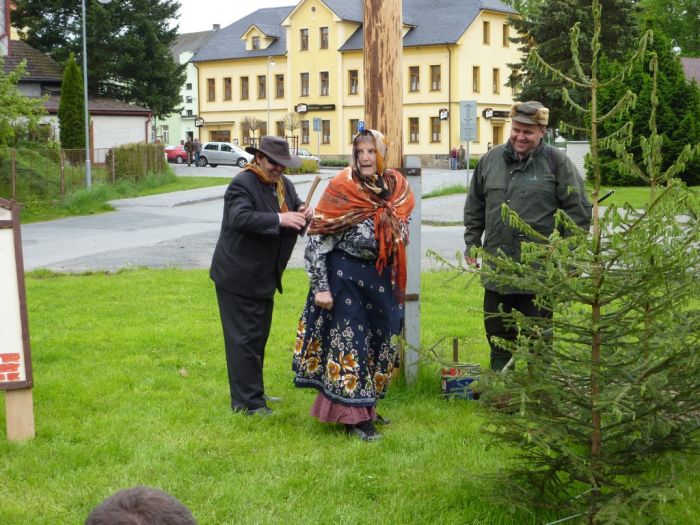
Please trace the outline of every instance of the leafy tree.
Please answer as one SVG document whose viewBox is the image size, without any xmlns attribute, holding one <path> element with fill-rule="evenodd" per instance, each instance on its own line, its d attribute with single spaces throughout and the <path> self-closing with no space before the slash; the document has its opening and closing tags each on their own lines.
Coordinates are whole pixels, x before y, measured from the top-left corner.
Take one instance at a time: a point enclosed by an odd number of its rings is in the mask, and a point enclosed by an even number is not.
<svg viewBox="0 0 700 525">
<path fill-rule="evenodd" d="M 60 139 L 61 145 L 64 149 L 73 150 L 85 147 L 84 93 L 81 72 L 76 63 L 72 52 L 64 69 L 64 74 L 61 89 L 61 96 L 58 114 L 60 128 Z"/>
<path fill-rule="evenodd" d="M 635 93 L 642 100 L 650 100 L 652 90 L 656 90 L 658 100 L 655 108 L 650 104 L 638 104 L 623 118 L 606 120 L 601 127 L 606 134 L 613 134 L 631 121 L 633 131 L 646 129 L 652 114 L 655 110 L 657 131 L 663 140 L 662 147 L 664 154 L 663 169 L 668 169 L 675 158 L 679 155 L 686 144 L 700 143 L 700 90 L 696 84 L 687 82 L 678 58 L 671 51 L 671 40 L 657 30 L 649 46 L 643 61 L 632 68 L 628 75 L 620 76 L 623 66 L 606 60 L 601 61 L 600 77 L 603 81 L 615 77 L 619 80 L 606 84 L 598 91 L 598 101 L 603 114 L 612 109 L 621 95 L 628 91 Z M 602 151 L 601 156 L 601 173 L 603 184 L 626 185 L 639 184 L 639 174 L 622 171 L 613 152 Z M 689 161 L 678 177 L 688 184 L 700 184 L 700 161 Z M 642 134 L 633 132 L 629 149 L 637 163 L 641 163 L 643 158 L 641 143 Z M 654 53 L 658 58 L 659 67 L 655 85 L 651 73 L 646 66 Z"/>
<path fill-rule="evenodd" d="M 16 146 L 19 141 L 28 139 L 37 129 L 41 118 L 46 113 L 41 99 L 25 97 L 17 88 L 19 82 L 26 73 L 26 63 L 22 62 L 15 70 L 5 74 L 2 67 L 4 60 L 0 56 L 0 147 Z"/>
<path fill-rule="evenodd" d="M 570 44 L 567 35 L 571 27 L 578 23 L 580 28 L 580 40 L 582 44 L 580 58 L 581 64 L 590 64 L 592 59 L 590 45 L 593 32 L 591 5 L 573 0 L 554 0 L 529 5 L 530 13 L 510 20 L 519 35 L 510 39 L 519 45 L 524 57 L 519 64 L 509 64 L 513 71 L 508 85 L 521 88 L 518 101 L 538 100 L 550 109 L 550 123 L 555 126 L 561 120 L 573 120 L 576 114 L 563 104 L 560 95 L 561 83 L 533 67 L 526 59 L 530 51 L 536 46 L 541 57 L 559 71 L 570 75 L 575 69 L 569 48 Z M 600 42 L 610 59 L 622 58 L 634 45 L 638 32 L 635 16 L 636 4 L 633 0 L 600 0 L 606 15 L 605 24 L 601 31 Z M 571 90 L 572 98 L 585 104 L 586 91 L 574 86 Z M 581 134 L 575 134 L 575 138 L 580 138 Z"/>
<path fill-rule="evenodd" d="M 691 57 L 700 57 L 700 5 L 697 0 L 641 0 L 643 20 L 654 22 L 660 30 L 674 39 L 680 47 L 682 56 Z"/>
<path fill-rule="evenodd" d="M 185 79 L 185 65 L 177 65 L 169 50 L 177 37 L 177 28 L 168 29 L 169 22 L 176 14 L 180 4 L 174 0 L 114 0 L 107 5 L 91 0 L 87 2 L 88 92 L 93 96 L 109 97 L 150 108 L 156 117 L 164 117 L 181 105 L 180 89 Z M 74 0 L 15 0 L 16 9 L 12 13 L 13 25 L 23 28 L 19 35 L 32 46 L 48 54 L 60 63 L 66 63 L 71 52 L 82 59 L 82 30 L 81 3 Z"/>
<path fill-rule="evenodd" d="M 571 29 L 573 72 L 570 76 L 546 63 L 533 47 L 528 64 L 566 85 L 561 97 L 588 124 L 591 141 L 593 220 L 590 232 L 580 230 L 564 212 L 557 212 L 558 227 L 548 239 L 530 227 L 505 205 L 503 219 L 533 242 L 524 243 L 521 261 L 482 252 L 484 273 L 496 282 L 535 293 L 541 305 L 556 311 L 548 324 L 515 312 L 505 318 L 522 328 L 517 341 L 500 343 L 514 354 L 518 368 L 489 375 L 484 400 L 496 409 L 488 431 L 515 452 L 515 459 L 498 482 L 504 497 L 517 506 L 549 508 L 561 522 L 573 520 L 590 524 L 658 522 L 658 505 L 683 492 L 673 486 L 674 471 L 684 465 L 682 452 L 700 451 L 700 378 L 697 373 L 697 357 L 700 353 L 700 313 L 696 299 L 700 291 L 700 201 L 676 178 L 687 162 L 700 154 L 700 144 L 686 146 L 668 169 L 663 169 L 662 138 L 657 131 L 657 55 L 650 55 L 651 89 L 648 99 L 637 103 L 650 105 L 649 135 L 640 140 L 641 164 L 626 149 L 631 137 L 631 122 L 611 135 L 598 136 L 604 122 L 630 111 L 637 101 L 636 93 L 625 91 L 611 110 L 604 113 L 598 105 L 601 11 L 598 0 L 593 0 L 590 65 L 585 69 L 578 58 L 579 25 Z M 650 183 L 650 199 L 642 210 L 611 205 L 603 212 L 598 200 L 601 187 L 600 148 L 615 150 L 621 169 Z M 645 32 L 638 49 L 618 75 L 628 75 L 645 57 L 651 34 Z M 570 100 L 569 86 L 588 90 L 590 103 L 585 107 Z"/>
</svg>

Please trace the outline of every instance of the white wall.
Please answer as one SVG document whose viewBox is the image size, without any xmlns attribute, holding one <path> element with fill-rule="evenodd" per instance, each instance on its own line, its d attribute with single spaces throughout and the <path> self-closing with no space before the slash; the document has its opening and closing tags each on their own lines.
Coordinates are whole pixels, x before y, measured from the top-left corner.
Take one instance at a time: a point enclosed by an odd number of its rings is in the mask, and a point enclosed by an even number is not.
<svg viewBox="0 0 700 525">
<path fill-rule="evenodd" d="M 577 168 L 582 177 L 586 179 L 586 172 L 584 166 L 584 156 L 590 152 L 590 144 L 586 141 L 568 141 L 566 145 L 566 151 L 569 157 Z"/>
<path fill-rule="evenodd" d="M 95 149 L 110 148 L 114 146 L 119 145 L 149 141 L 151 130 L 151 123 L 147 116 L 108 116 L 94 115 L 91 116 L 93 124 L 93 140 Z"/>
</svg>

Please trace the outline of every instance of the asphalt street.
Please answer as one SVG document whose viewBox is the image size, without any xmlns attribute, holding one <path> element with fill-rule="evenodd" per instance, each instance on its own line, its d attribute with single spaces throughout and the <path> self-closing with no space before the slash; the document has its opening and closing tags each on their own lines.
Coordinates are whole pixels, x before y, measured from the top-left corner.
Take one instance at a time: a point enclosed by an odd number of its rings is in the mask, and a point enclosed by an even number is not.
<svg viewBox="0 0 700 525">
<path fill-rule="evenodd" d="M 112 271 L 132 267 L 167 268 L 208 268 L 219 231 L 223 206 L 224 186 L 112 201 L 116 211 L 92 216 L 76 217 L 23 225 L 21 230 L 25 271 L 42 268 L 61 272 Z M 423 270 L 439 268 L 443 265 L 427 254 L 430 250 L 450 261 L 455 261 L 457 253 L 463 250 L 461 219 L 465 196 L 462 194 L 423 200 L 420 210 L 422 225 L 420 239 L 410 239 L 414 246 L 420 241 L 421 265 Z M 463 170 L 442 170 L 424 169 L 421 178 L 422 194 L 446 186 L 457 184 L 467 185 L 467 172 Z M 232 167 L 202 168 L 172 165 L 178 175 L 233 177 L 240 169 Z M 299 196 L 305 199 L 314 175 L 292 176 Z M 289 267 L 303 267 L 303 251 L 306 244 L 302 238 L 297 245 L 290 261 Z M 312 205 L 318 200 L 328 179 L 332 178 L 338 171 L 322 169 L 322 182 L 315 193 Z"/>
</svg>

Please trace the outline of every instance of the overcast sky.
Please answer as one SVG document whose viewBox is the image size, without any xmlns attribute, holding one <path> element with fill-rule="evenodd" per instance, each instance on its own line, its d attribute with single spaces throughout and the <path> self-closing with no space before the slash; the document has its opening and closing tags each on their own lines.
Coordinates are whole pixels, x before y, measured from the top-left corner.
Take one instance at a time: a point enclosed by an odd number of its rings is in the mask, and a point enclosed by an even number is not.
<svg viewBox="0 0 700 525">
<path fill-rule="evenodd" d="M 181 4 L 179 23 L 179 33 L 186 33 L 210 30 L 214 24 L 219 24 L 222 28 L 260 8 L 286 6 L 296 6 L 299 0 L 179 0 Z"/>
</svg>

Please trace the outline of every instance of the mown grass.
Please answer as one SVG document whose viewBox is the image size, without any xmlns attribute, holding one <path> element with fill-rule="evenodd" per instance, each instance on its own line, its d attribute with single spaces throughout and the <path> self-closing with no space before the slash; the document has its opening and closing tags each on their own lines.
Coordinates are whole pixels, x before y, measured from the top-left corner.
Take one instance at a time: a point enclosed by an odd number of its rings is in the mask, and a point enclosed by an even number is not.
<svg viewBox="0 0 700 525">
<path fill-rule="evenodd" d="M 603 186 L 600 191 L 599 197 L 603 197 L 608 191 L 612 190 L 615 192 L 603 201 L 602 205 L 608 206 L 614 203 L 618 206 L 628 203 L 633 207 L 640 208 L 649 202 L 650 190 L 649 186 L 635 187 Z M 427 193 L 423 194 L 421 198 L 426 199 L 457 194 L 467 194 L 468 188 L 464 185 L 455 184 L 457 185 L 449 185 Z M 592 191 L 592 186 L 587 184 L 589 195 Z M 699 194 L 698 187 L 692 188 L 696 194 Z"/>
<path fill-rule="evenodd" d="M 381 442 L 366 444 L 348 436 L 336 425 L 322 425 L 307 415 L 315 393 L 293 388 L 290 367 L 296 324 L 309 285 L 301 269 L 285 273 L 285 293 L 277 297 L 272 331 L 265 360 L 266 390 L 283 398 L 273 418 L 259 419 L 230 413 L 222 337 L 213 287 L 205 271 L 138 270 L 111 274 L 63 275 L 35 271 L 26 278 L 35 380 L 34 396 L 37 438 L 18 445 L 0 440 L 0 521 L 5 525 L 80 524 L 97 503 L 118 489 L 140 484 L 164 488 L 189 506 L 201 524 L 263 523 L 394 523 L 543 524 L 563 516 L 514 512 L 489 499 L 490 488 L 484 477 L 505 465 L 512 453 L 493 445 L 481 430 L 489 415 L 478 403 L 440 399 L 438 365 L 424 360 L 415 386 L 393 385 L 379 411 L 392 420 Z M 460 337 L 463 360 L 486 364 L 487 353 L 480 310 L 481 290 L 478 282 L 447 272 L 424 273 L 421 296 L 422 342 L 425 349 L 446 338 L 436 349 L 441 356 L 451 355 L 451 337 Z M 698 499 L 690 497 L 664 510 L 675 523 L 697 523 L 700 512 Z M 700 489 L 693 461 L 680 481 L 687 491 Z"/>
<path fill-rule="evenodd" d="M 88 215 L 114 210 L 108 201 L 116 199 L 144 196 L 222 185 L 227 185 L 231 178 L 219 177 L 177 177 L 170 171 L 161 175 L 150 174 L 143 181 L 136 183 L 125 181 L 120 181 L 115 184 L 95 184 L 89 189 L 79 189 L 67 195 L 63 201 L 53 204 L 37 200 L 31 200 L 24 202 L 21 214 L 22 222 L 27 223 L 51 220 L 69 216 Z"/>
</svg>

